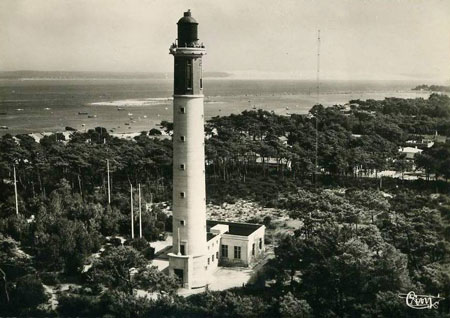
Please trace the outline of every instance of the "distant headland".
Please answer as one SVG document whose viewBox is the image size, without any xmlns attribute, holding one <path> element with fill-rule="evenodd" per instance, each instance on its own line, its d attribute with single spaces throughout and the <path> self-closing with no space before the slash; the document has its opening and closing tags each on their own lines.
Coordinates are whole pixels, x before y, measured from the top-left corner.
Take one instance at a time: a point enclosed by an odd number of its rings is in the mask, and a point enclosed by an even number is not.
<svg viewBox="0 0 450 318">
<path fill-rule="evenodd" d="M 440 92 L 450 92 L 450 86 L 434 85 L 429 85 L 421 84 L 423 85 L 419 85 L 412 89 L 412 90 L 421 91 Z"/>
</svg>

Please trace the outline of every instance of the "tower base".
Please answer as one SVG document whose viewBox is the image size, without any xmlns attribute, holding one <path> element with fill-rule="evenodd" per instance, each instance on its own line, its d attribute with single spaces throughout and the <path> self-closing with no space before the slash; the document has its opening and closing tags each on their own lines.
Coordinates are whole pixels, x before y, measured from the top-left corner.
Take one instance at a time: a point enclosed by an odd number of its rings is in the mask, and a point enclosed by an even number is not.
<svg viewBox="0 0 450 318">
<path fill-rule="evenodd" d="M 169 261 L 169 275 L 174 276 L 179 278 L 181 282 L 183 287 L 189 289 L 200 288 L 205 287 L 208 283 L 208 277 L 206 267 L 206 257 L 204 256 L 180 255 L 172 253 L 168 253 Z"/>
</svg>

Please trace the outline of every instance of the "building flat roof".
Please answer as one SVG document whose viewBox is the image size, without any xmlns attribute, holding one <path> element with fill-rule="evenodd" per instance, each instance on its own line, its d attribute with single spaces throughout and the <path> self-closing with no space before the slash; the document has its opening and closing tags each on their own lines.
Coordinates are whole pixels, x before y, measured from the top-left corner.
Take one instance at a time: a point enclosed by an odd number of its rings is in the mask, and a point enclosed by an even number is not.
<svg viewBox="0 0 450 318">
<path fill-rule="evenodd" d="M 207 220 L 207 231 L 209 232 L 211 227 L 212 227 L 218 224 L 224 224 L 229 226 L 229 231 L 224 233 L 227 234 L 242 236 L 248 236 L 250 235 L 258 229 L 264 225 L 259 224 L 245 223 L 239 223 L 220 221 L 211 220 Z"/>
<path fill-rule="evenodd" d="M 217 236 L 217 235 L 210 232 L 207 232 L 207 242 L 211 240 L 212 239 Z"/>
</svg>

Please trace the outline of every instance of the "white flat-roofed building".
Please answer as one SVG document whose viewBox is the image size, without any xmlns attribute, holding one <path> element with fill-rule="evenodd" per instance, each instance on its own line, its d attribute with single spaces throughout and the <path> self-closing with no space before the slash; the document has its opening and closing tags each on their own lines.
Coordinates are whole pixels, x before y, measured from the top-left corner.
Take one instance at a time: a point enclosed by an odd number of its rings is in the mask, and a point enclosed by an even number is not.
<svg viewBox="0 0 450 318">
<path fill-rule="evenodd" d="M 210 260 L 216 260 L 219 255 L 219 263 L 223 265 L 248 266 L 255 262 L 263 256 L 265 248 L 264 236 L 265 232 L 265 226 L 260 224 L 227 222 L 208 220 L 207 225 L 208 234 L 214 235 L 207 242 Z M 217 244 L 217 241 L 220 245 L 220 248 Z M 216 253 L 214 257 L 212 252 Z"/>
</svg>

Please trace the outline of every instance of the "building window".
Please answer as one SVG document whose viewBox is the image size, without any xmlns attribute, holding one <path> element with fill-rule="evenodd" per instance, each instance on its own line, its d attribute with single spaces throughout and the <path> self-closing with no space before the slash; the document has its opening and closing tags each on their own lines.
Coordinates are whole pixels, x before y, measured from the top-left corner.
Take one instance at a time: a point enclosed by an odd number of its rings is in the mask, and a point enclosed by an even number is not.
<svg viewBox="0 0 450 318">
<path fill-rule="evenodd" d="M 200 79 L 200 89 L 202 89 L 203 88 L 202 79 L 201 77 Z"/>
<path fill-rule="evenodd" d="M 252 246 L 252 255 L 255 255 L 255 243 L 253 243 Z"/>
<path fill-rule="evenodd" d="M 239 246 L 234 246 L 234 258 L 237 259 L 241 259 L 241 247 Z"/>
<path fill-rule="evenodd" d="M 219 259 L 219 252 L 217 250 L 216 254 L 216 258 Z"/>
<path fill-rule="evenodd" d="M 222 257 L 227 258 L 228 258 L 228 245 L 221 245 L 221 253 Z"/>
<path fill-rule="evenodd" d="M 185 192 L 180 192 L 180 196 L 181 198 L 185 198 L 186 195 Z"/>
<path fill-rule="evenodd" d="M 212 258 L 212 262 L 214 262 L 214 253 L 211 258 Z"/>
<path fill-rule="evenodd" d="M 262 249 L 262 238 L 260 238 L 259 241 L 259 249 Z"/>
<path fill-rule="evenodd" d="M 180 136 L 180 140 L 183 142 L 185 142 L 186 138 L 185 136 Z"/>
<path fill-rule="evenodd" d="M 185 250 L 185 246 L 186 245 L 182 244 L 180 246 L 180 254 L 182 255 L 186 255 Z"/>
<path fill-rule="evenodd" d="M 185 220 L 180 220 L 180 225 L 184 226 L 185 224 Z"/>
<path fill-rule="evenodd" d="M 181 113 L 184 114 L 186 113 L 186 111 L 185 107 L 181 107 L 180 110 Z"/>
<path fill-rule="evenodd" d="M 180 164 L 180 168 L 181 170 L 185 170 L 185 164 Z"/>
<path fill-rule="evenodd" d="M 210 265 L 210 258 L 207 259 L 207 264 Z"/>
</svg>

